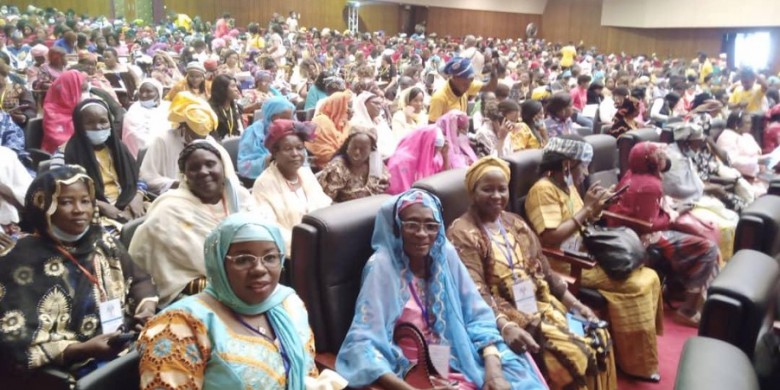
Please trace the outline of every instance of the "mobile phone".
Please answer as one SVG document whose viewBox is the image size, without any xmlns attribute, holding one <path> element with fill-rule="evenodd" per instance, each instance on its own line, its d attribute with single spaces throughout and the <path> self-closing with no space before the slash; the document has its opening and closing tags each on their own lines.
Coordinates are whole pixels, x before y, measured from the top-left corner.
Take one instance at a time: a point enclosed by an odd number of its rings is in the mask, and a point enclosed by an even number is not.
<svg viewBox="0 0 780 390">
<path fill-rule="evenodd" d="M 114 347 L 118 347 L 126 344 L 132 341 L 135 341 L 138 337 L 138 332 L 125 332 L 127 333 L 122 333 L 116 336 L 109 339 L 108 342 L 109 346 Z"/>
<path fill-rule="evenodd" d="M 616 191 L 604 202 L 608 204 L 613 202 L 618 199 L 621 195 L 629 189 L 630 185 L 627 184 Z"/>
<path fill-rule="evenodd" d="M 567 313 L 566 316 L 569 330 L 573 333 L 582 337 L 586 336 L 585 335 L 585 325 L 588 321 L 577 314 Z"/>
</svg>

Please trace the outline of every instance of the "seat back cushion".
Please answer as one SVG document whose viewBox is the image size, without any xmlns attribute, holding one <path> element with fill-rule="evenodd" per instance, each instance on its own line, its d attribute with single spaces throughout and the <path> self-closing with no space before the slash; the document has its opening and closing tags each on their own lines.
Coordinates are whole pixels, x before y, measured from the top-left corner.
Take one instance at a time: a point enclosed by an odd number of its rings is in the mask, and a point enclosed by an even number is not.
<svg viewBox="0 0 780 390">
<path fill-rule="evenodd" d="M 471 200 L 465 185 L 465 175 L 467 168 L 460 168 L 448 170 L 418 181 L 414 183 L 413 188 L 423 189 L 433 194 L 439 198 L 442 204 L 445 228 L 449 226 L 454 220 L 464 214 L 470 206 Z"/>
</svg>

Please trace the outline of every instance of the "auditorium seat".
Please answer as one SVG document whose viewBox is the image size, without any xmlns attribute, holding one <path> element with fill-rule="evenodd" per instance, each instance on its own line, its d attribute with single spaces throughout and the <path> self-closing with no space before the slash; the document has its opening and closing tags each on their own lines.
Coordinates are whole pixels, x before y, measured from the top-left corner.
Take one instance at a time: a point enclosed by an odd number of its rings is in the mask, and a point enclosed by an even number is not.
<svg viewBox="0 0 780 390">
<path fill-rule="evenodd" d="M 447 170 L 424 179 L 420 180 L 413 184 L 413 188 L 417 188 L 425 190 L 437 196 L 441 201 L 443 208 L 443 217 L 445 229 L 456 219 L 465 213 L 471 205 L 471 199 L 465 186 L 465 175 L 467 168 L 454 169 Z"/>
<path fill-rule="evenodd" d="M 24 130 L 25 140 L 25 150 L 29 153 L 33 163 L 32 168 L 36 170 L 38 169 L 40 163 L 51 159 L 51 154 L 41 149 L 41 144 L 42 146 L 44 132 L 43 123 L 43 118 L 34 118 L 29 120 Z"/>
<path fill-rule="evenodd" d="M 373 252 L 371 241 L 375 218 L 382 204 L 392 197 L 388 195 L 378 195 L 333 205 L 304 216 L 302 223 L 293 228 L 291 259 L 289 266 L 291 274 L 291 284 L 307 307 L 311 327 L 315 337 L 318 365 L 331 368 L 353 319 L 356 300 L 360 290 L 363 267 Z"/>
<path fill-rule="evenodd" d="M 774 195 L 766 195 L 757 199 L 742 211 L 736 230 L 735 241 L 734 247 L 735 251 L 742 249 L 753 249 L 774 257 L 780 254 L 780 242 L 777 238 L 780 233 L 780 196 Z"/>
<path fill-rule="evenodd" d="M 609 187 L 618 183 L 618 160 L 617 141 L 613 136 L 602 134 L 595 134 L 584 137 L 587 142 L 593 147 L 594 156 L 592 161 L 589 166 L 589 183 L 599 182 L 603 187 Z"/>
<path fill-rule="evenodd" d="M 722 341 L 706 337 L 694 337 L 687 340 L 684 346 L 678 366 L 674 390 L 760 390 L 755 370 L 750 360 L 744 353 L 734 346 Z"/>
<path fill-rule="evenodd" d="M 132 220 L 128 222 L 123 225 L 122 230 L 120 234 L 120 241 L 123 245 L 126 251 L 129 247 L 131 242 L 134 235 L 136 231 L 141 225 L 145 220 L 145 216 Z"/>
<path fill-rule="evenodd" d="M 232 163 L 237 175 L 238 175 L 238 159 L 240 138 L 229 138 L 222 141 L 221 144 L 228 153 L 231 159 L 231 163 Z M 254 184 L 254 180 L 246 178 L 239 176 L 239 179 L 242 185 L 246 188 L 251 189 Z"/>
<path fill-rule="evenodd" d="M 780 282 L 780 265 L 776 259 L 754 250 L 743 249 L 737 252 L 722 270 L 709 287 L 707 298 L 703 307 L 698 335 L 719 339 L 734 345 L 750 358 L 753 357 L 757 341 L 766 330 L 771 330 L 775 318 L 778 295 L 778 282 Z"/>
<path fill-rule="evenodd" d="M 140 376 L 139 369 L 140 355 L 135 349 L 131 349 L 130 352 L 109 362 L 87 375 L 77 381 L 76 390 L 137 390 L 140 386 Z"/>
<path fill-rule="evenodd" d="M 660 142 L 660 131 L 655 128 L 644 128 L 640 129 L 632 130 L 620 136 L 617 141 L 619 153 L 619 159 L 620 177 L 622 177 L 628 169 L 628 159 L 630 151 L 636 144 L 647 141 L 654 142 Z"/>
</svg>

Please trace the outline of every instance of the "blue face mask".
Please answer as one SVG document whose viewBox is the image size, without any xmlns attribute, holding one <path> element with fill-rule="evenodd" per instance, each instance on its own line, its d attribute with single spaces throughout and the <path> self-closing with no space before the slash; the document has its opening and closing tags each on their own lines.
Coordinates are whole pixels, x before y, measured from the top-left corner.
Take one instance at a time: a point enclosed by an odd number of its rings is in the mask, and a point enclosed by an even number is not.
<svg viewBox="0 0 780 390">
<path fill-rule="evenodd" d="M 87 232 L 89 229 L 85 229 L 84 232 L 75 235 L 64 232 L 55 225 L 51 223 L 50 231 L 52 235 L 57 239 L 62 242 L 71 243 L 79 241 Z"/>
<path fill-rule="evenodd" d="M 148 100 L 141 100 L 139 101 L 141 106 L 148 109 L 151 108 L 153 108 L 157 106 L 157 100 L 155 99 L 152 99 Z"/>
<path fill-rule="evenodd" d="M 110 129 L 98 130 L 87 130 L 86 135 L 89 139 L 92 145 L 96 146 L 104 144 L 110 135 L 112 130 Z"/>
</svg>

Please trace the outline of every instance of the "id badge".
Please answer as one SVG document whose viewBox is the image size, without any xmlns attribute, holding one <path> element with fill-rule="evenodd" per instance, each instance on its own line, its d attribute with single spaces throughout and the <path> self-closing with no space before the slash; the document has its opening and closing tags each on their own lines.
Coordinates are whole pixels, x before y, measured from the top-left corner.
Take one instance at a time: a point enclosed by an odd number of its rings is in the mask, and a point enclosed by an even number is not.
<svg viewBox="0 0 780 390">
<path fill-rule="evenodd" d="M 515 307 L 522 312 L 530 315 L 534 314 L 538 311 L 533 283 L 530 279 L 526 278 L 515 282 L 513 286 L 513 293 L 515 301 Z"/>
<path fill-rule="evenodd" d="M 440 376 L 444 378 L 447 378 L 449 374 L 450 346 L 446 345 L 430 343 L 428 346 L 431 361 L 434 367 Z"/>
<path fill-rule="evenodd" d="M 581 252 L 582 243 L 580 235 L 576 234 L 563 242 L 560 247 L 562 251 L 563 250 L 573 252 Z"/>
<path fill-rule="evenodd" d="M 99 304 L 99 313 L 103 334 L 113 333 L 122 326 L 124 317 L 122 311 L 121 304 L 119 299 L 113 299 Z"/>
</svg>

